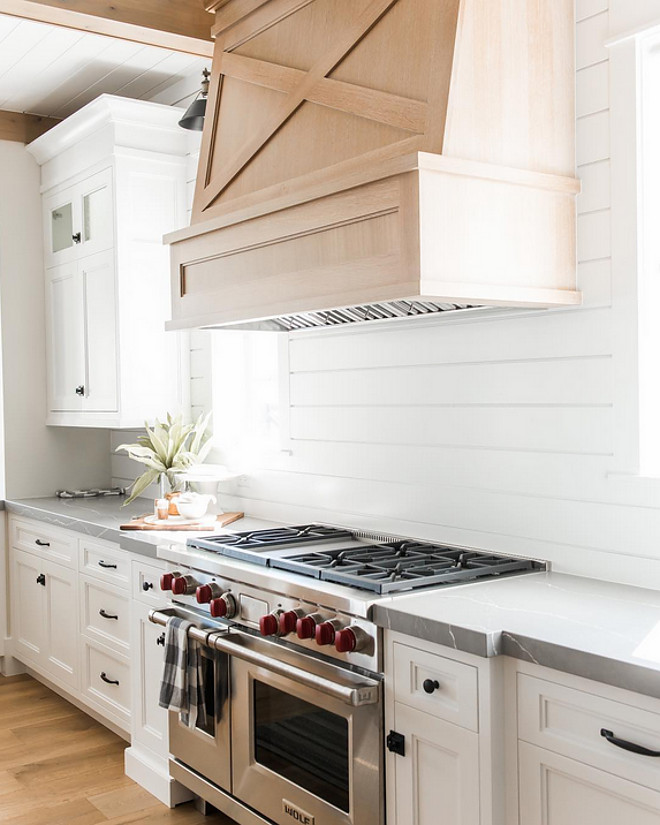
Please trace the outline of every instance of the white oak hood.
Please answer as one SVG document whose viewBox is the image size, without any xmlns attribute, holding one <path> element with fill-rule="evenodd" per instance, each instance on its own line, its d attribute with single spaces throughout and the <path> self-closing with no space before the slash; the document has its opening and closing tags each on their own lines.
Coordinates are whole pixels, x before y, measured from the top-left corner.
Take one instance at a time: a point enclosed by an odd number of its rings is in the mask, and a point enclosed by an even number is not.
<svg viewBox="0 0 660 825">
<path fill-rule="evenodd" d="M 191 227 L 171 234 L 173 328 L 208 326 L 288 330 L 488 306 L 546 307 L 576 304 L 575 199 L 580 187 L 574 176 L 574 16 L 572 0 L 215 0 L 215 53 Z"/>
</svg>

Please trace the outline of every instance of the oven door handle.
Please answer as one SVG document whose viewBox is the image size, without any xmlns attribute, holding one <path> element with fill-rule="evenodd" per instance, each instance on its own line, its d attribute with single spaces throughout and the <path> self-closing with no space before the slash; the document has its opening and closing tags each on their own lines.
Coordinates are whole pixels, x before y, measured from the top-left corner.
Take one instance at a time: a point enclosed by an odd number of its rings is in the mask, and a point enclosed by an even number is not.
<svg viewBox="0 0 660 825">
<path fill-rule="evenodd" d="M 189 637 L 207 647 L 212 648 L 268 670 L 273 673 L 287 678 L 296 683 L 327 695 L 349 705 L 356 707 L 377 703 L 380 699 L 380 682 L 366 677 L 356 677 L 356 684 L 342 684 L 319 674 L 312 673 L 257 650 L 248 647 L 239 643 L 240 639 L 251 640 L 252 636 L 238 632 L 230 632 L 226 629 L 202 629 L 194 626 L 189 629 Z M 170 617 L 177 614 L 175 610 L 168 609 L 164 611 L 150 610 L 149 615 L 150 621 L 155 624 L 166 626 Z"/>
<path fill-rule="evenodd" d="M 344 703 L 356 707 L 378 703 L 380 696 L 380 682 L 362 676 L 354 685 L 341 684 L 320 674 L 312 673 L 266 654 L 238 643 L 235 639 L 252 638 L 245 634 L 235 632 L 228 634 L 214 634 L 209 637 L 208 641 L 215 649 L 289 679 L 299 684 L 327 695 Z"/>
</svg>

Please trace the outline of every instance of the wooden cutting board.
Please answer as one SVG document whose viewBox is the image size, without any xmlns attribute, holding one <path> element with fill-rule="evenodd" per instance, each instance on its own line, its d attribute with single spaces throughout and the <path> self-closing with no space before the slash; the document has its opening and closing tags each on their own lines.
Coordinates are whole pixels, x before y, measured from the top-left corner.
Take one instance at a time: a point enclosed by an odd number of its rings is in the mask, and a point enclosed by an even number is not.
<svg viewBox="0 0 660 825">
<path fill-rule="evenodd" d="M 215 523 L 208 523 L 210 522 L 196 524 L 192 523 L 184 524 L 150 524 L 145 521 L 146 516 L 139 517 L 126 524 L 120 525 L 120 530 L 134 531 L 139 530 L 164 531 L 185 531 L 192 532 L 199 531 L 212 532 L 239 520 L 244 517 L 244 512 L 232 512 L 228 513 L 219 514 Z"/>
</svg>

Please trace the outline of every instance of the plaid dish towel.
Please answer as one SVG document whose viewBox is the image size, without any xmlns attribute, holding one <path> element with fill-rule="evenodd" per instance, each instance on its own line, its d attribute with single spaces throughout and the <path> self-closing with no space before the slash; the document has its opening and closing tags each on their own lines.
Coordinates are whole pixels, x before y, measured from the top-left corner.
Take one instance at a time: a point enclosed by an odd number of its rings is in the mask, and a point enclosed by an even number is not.
<svg viewBox="0 0 660 825">
<path fill-rule="evenodd" d="M 206 723 L 206 712 L 202 682 L 202 664 L 199 644 L 188 637 L 188 632 L 193 624 L 177 617 L 170 617 L 166 629 L 166 637 L 164 651 L 164 668 L 160 688 L 159 705 L 163 708 L 181 713 L 181 721 L 189 727 L 204 727 Z"/>
</svg>

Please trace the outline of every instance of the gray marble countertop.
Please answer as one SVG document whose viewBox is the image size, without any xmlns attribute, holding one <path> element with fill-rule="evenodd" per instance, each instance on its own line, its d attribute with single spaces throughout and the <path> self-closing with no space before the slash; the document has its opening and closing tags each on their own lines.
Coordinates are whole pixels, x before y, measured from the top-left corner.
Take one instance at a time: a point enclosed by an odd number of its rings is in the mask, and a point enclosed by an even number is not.
<svg viewBox="0 0 660 825">
<path fill-rule="evenodd" d="M 660 698 L 660 592 L 550 572 L 542 572 L 386 598 L 375 603 L 374 618 L 379 626 L 483 657 L 505 655 Z M 116 543 L 128 551 L 155 558 L 158 543 L 184 543 L 193 533 L 164 531 L 128 532 L 119 530 L 119 525 L 149 510 L 152 501 L 142 498 L 122 509 L 122 499 L 116 497 L 66 500 L 54 497 L 5 501 L 6 511 Z M 225 528 L 226 532 L 270 526 L 274 523 L 248 517 Z"/>
<path fill-rule="evenodd" d="M 150 511 L 154 505 L 151 499 L 137 499 L 125 507 L 121 507 L 125 497 L 110 496 L 84 499 L 62 499 L 54 497 L 14 500 L 5 500 L 4 505 L 7 511 L 96 538 L 118 543 L 122 549 L 155 559 L 157 545 L 168 541 L 183 543 L 191 536 L 201 534 L 184 531 L 122 531 L 119 526 Z M 231 524 L 229 531 L 255 529 L 272 525 L 272 522 L 246 518 Z"/>
<path fill-rule="evenodd" d="M 505 655 L 660 698 L 660 592 L 551 572 L 541 572 L 487 582 L 482 582 L 392 598 L 375 605 L 375 620 L 380 626 L 485 657 Z"/>
</svg>

